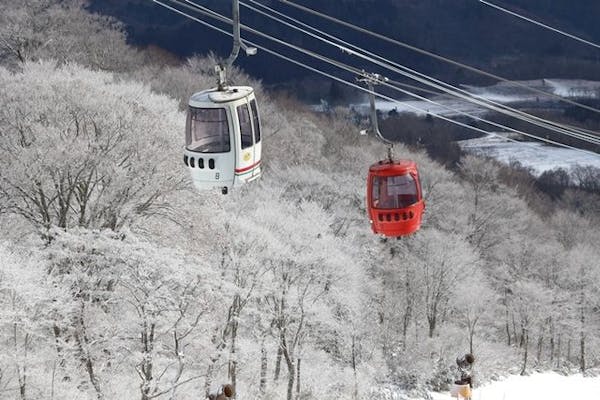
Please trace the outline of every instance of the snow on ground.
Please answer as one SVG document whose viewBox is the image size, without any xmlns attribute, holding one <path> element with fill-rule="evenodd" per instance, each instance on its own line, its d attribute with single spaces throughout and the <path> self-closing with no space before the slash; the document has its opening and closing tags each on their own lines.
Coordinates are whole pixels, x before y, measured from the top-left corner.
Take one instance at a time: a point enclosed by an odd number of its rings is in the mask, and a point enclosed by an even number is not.
<svg viewBox="0 0 600 400">
<path fill-rule="evenodd" d="M 568 170 L 576 165 L 593 166 L 600 168 L 600 156 L 569 149 L 550 146 L 535 142 L 523 142 L 517 143 L 492 135 L 486 137 L 457 142 L 465 151 L 490 156 L 506 164 L 518 160 L 522 165 L 533 169 L 534 174 L 539 175 L 545 171 L 560 168 Z M 526 88 L 531 88 L 570 98 L 600 98 L 600 81 L 556 79 L 538 79 L 529 81 L 509 82 L 501 82 L 490 86 L 482 87 L 462 85 L 463 89 L 477 97 L 504 104 L 513 104 L 517 107 L 526 103 L 528 107 L 540 107 L 555 106 L 557 102 L 553 97 L 533 92 Z M 376 100 L 376 108 L 384 114 L 394 110 L 399 113 L 407 112 L 422 116 L 428 113 L 451 117 L 460 116 L 461 112 L 482 117 L 487 112 L 484 108 L 466 101 L 445 95 L 432 97 L 437 104 L 419 100 L 395 102 Z M 349 105 L 360 114 L 369 115 L 370 107 L 367 101 Z M 312 107 L 316 111 L 324 112 L 328 107 L 324 101 L 321 105 Z"/>
<path fill-rule="evenodd" d="M 554 94 L 565 97 L 592 98 L 596 98 L 600 97 L 600 82 L 595 81 L 579 80 L 546 79 L 545 81 L 547 85 L 551 87 Z"/>
<path fill-rule="evenodd" d="M 502 381 L 494 382 L 474 389 L 472 400 L 565 400 L 569 399 L 584 400 L 600 400 L 600 377 L 584 377 L 580 375 L 563 376 L 552 372 L 536 373 L 529 376 L 512 376 Z M 431 393 L 433 400 L 453 400 L 448 393 Z"/>
<path fill-rule="evenodd" d="M 535 175 L 540 175 L 545 171 L 560 168 L 568 170 L 578 164 L 584 166 L 590 165 L 600 169 L 600 156 L 575 150 L 550 146 L 536 142 L 512 142 L 499 135 L 488 135 L 484 137 L 457 142 L 462 149 L 470 153 L 489 156 L 494 158 L 508 165 L 512 161 L 519 161 L 523 166 L 532 168 Z M 600 400 L 600 392 L 598 399 Z"/>
<path fill-rule="evenodd" d="M 433 99 L 437 104 L 419 100 L 407 100 L 399 102 L 381 101 L 377 100 L 376 103 L 377 110 L 385 114 L 393 110 L 399 113 L 411 113 L 420 116 L 425 116 L 427 113 L 449 117 L 461 116 L 467 114 L 481 116 L 485 113 L 484 109 L 474 104 L 458 99 L 449 98 L 446 96 L 438 96 Z M 370 106 L 368 102 L 354 104 L 350 106 L 362 115 L 368 115 L 370 111 Z"/>
<path fill-rule="evenodd" d="M 534 89 L 565 97 L 576 98 L 600 98 L 600 82 L 594 81 L 558 79 L 539 79 L 530 81 L 508 82 L 501 82 L 491 86 L 481 87 L 462 84 L 462 88 L 476 97 L 498 103 L 505 104 L 528 102 L 536 102 L 541 106 L 557 102 L 553 97 L 534 92 L 526 88 Z M 398 102 L 393 102 L 381 100 L 376 100 L 376 106 L 378 110 L 385 113 L 395 109 L 399 113 L 407 112 L 422 115 L 428 113 L 452 117 L 465 113 L 480 116 L 486 112 L 484 108 L 464 100 L 454 98 L 447 95 L 440 95 L 430 99 L 441 105 L 422 100 L 409 100 Z M 369 111 L 369 105 L 368 101 L 349 105 L 360 113 L 367 115 Z M 321 106 L 314 106 L 315 110 L 322 111 Z"/>
</svg>

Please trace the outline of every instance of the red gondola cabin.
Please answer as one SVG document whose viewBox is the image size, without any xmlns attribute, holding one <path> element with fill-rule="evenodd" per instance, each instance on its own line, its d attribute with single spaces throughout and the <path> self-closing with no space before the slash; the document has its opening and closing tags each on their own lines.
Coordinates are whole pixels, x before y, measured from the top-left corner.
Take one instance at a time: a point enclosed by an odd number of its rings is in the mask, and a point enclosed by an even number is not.
<svg viewBox="0 0 600 400">
<path fill-rule="evenodd" d="M 370 166 L 368 180 L 367 203 L 371 227 L 374 233 L 390 237 L 396 237 L 409 235 L 417 231 L 420 227 L 425 204 L 422 195 L 422 190 L 416 163 L 409 160 L 384 160 Z"/>
</svg>

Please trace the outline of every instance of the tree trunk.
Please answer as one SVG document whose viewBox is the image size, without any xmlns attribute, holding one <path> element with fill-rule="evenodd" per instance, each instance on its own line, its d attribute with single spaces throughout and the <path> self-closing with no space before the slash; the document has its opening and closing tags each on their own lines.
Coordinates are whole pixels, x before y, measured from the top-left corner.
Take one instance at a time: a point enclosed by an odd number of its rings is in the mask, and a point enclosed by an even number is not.
<svg viewBox="0 0 600 400">
<path fill-rule="evenodd" d="M 26 381 L 25 368 L 23 368 L 23 374 L 22 376 L 20 372 L 19 375 L 19 391 L 21 400 L 26 400 Z"/>
<path fill-rule="evenodd" d="M 141 393 L 141 400 L 150 400 L 150 392 L 151 388 L 150 385 L 153 379 L 153 361 L 151 356 L 154 342 L 155 326 L 153 322 L 149 327 L 146 321 L 144 321 L 144 327 L 141 336 L 141 340 L 143 347 L 143 359 L 141 365 L 141 372 L 142 384 L 140 385 Z"/>
<path fill-rule="evenodd" d="M 409 313 L 408 307 L 407 305 L 407 309 L 403 317 L 403 325 L 402 329 L 403 339 L 402 344 L 403 350 L 406 350 L 407 346 L 407 336 L 410 320 L 411 317 Z"/>
<path fill-rule="evenodd" d="M 514 314 L 513 313 L 512 318 L 513 338 L 516 345 L 517 341 L 518 343 L 518 339 L 519 335 L 517 333 L 517 326 Z"/>
<path fill-rule="evenodd" d="M 261 362 L 260 381 L 259 390 L 261 398 L 263 397 L 266 391 L 267 379 L 267 352 L 265 346 L 264 339 L 261 346 Z"/>
<path fill-rule="evenodd" d="M 473 345 L 475 329 L 475 324 L 476 322 L 473 323 L 473 324 L 469 326 L 469 353 L 472 354 L 474 353 L 473 348 L 474 347 Z"/>
<path fill-rule="evenodd" d="M 293 390 L 295 375 L 295 369 L 293 364 L 290 365 L 292 366 L 288 366 L 289 370 L 288 369 L 288 374 L 287 395 L 287 400 L 292 400 L 293 398 Z"/>
<path fill-rule="evenodd" d="M 541 363 L 542 352 L 543 346 L 543 337 L 541 334 L 540 337 L 538 338 L 537 351 L 536 358 L 536 362 L 539 366 Z"/>
<path fill-rule="evenodd" d="M 300 397 L 300 387 L 301 367 L 301 359 L 299 358 L 297 359 L 296 374 L 296 400 L 298 400 Z"/>
<path fill-rule="evenodd" d="M 428 332 L 429 338 L 433 338 L 434 336 L 435 329 L 436 325 L 436 316 L 434 315 L 430 317 L 428 317 L 429 330 Z"/>
<path fill-rule="evenodd" d="M 211 340 L 215 345 L 215 353 L 211 356 L 209 366 L 208 364 L 207 370 L 206 377 L 204 385 L 205 393 L 205 397 L 208 397 L 212 383 L 215 369 L 217 362 L 221 357 L 221 351 L 226 348 L 226 343 L 225 338 L 228 334 L 225 327 L 224 331 L 217 330 L 213 335 Z"/>
<path fill-rule="evenodd" d="M 59 326 L 55 324 L 53 324 L 53 331 L 55 339 L 55 345 L 57 353 L 59 360 L 59 367 L 63 368 L 66 364 L 66 360 L 63 354 L 63 350 L 61 345 L 60 344 L 61 336 L 61 332 L 62 332 Z"/>
<path fill-rule="evenodd" d="M 209 364 L 207 368 L 206 377 L 204 386 L 205 394 L 205 398 L 207 398 L 210 393 L 210 388 L 212 384 L 212 380 L 214 371 L 214 367 L 218 359 L 218 357 L 212 357 Z"/>
<path fill-rule="evenodd" d="M 415 319 L 414 322 L 413 327 L 414 325 L 414 336 L 415 344 L 419 344 L 420 342 L 419 332 L 420 324 L 419 319 Z"/>
<path fill-rule="evenodd" d="M 519 347 L 522 348 L 525 344 L 527 332 L 526 331 L 522 326 L 521 331 L 519 343 Z"/>
<path fill-rule="evenodd" d="M 351 356 L 352 363 L 354 382 L 353 396 L 353 400 L 357 400 L 358 398 L 358 381 L 357 377 L 356 358 L 356 351 L 355 342 L 356 340 L 355 335 L 352 335 L 352 358 Z M 405 338 L 406 340 L 406 335 Z"/>
<path fill-rule="evenodd" d="M 26 384 L 27 378 L 25 365 L 21 366 L 19 365 L 18 360 L 16 366 L 19 389 L 20 396 L 21 400 L 26 400 Z M 13 323 L 13 337 L 15 354 L 19 354 L 22 350 L 19 349 L 18 342 L 18 332 L 17 323 Z M 24 343 L 25 347 L 24 351 L 26 360 L 27 356 L 27 350 L 29 338 L 28 334 L 25 335 Z"/>
<path fill-rule="evenodd" d="M 180 340 L 178 336 L 176 329 L 173 333 L 174 346 L 173 351 L 174 355 L 177 359 L 178 368 L 176 373 L 172 380 L 172 386 L 170 392 L 169 400 L 176 400 L 177 396 L 176 392 L 178 387 L 177 383 L 178 383 L 182 375 L 185 368 L 184 359 L 183 361 L 184 356 L 180 344 Z"/>
<path fill-rule="evenodd" d="M 410 284 L 410 277 L 411 275 L 408 267 L 408 263 L 405 263 L 405 290 L 406 306 L 405 311 L 403 317 L 403 327 L 402 325 L 403 341 L 402 346 L 405 351 L 407 347 L 407 335 L 410 322 L 412 317 L 413 307 L 413 299 L 412 292 Z"/>
<path fill-rule="evenodd" d="M 560 368 L 561 364 L 562 349 L 561 348 L 561 336 L 560 333 L 557 339 L 556 360 L 556 367 L 559 368 Z"/>
<path fill-rule="evenodd" d="M 522 369 L 521 370 L 520 375 L 525 375 L 527 365 L 528 355 L 528 351 L 529 339 L 527 331 L 524 331 L 523 335 L 524 337 L 523 344 L 524 342 L 524 352 Z"/>
<path fill-rule="evenodd" d="M 21 367 L 17 365 L 18 378 L 19 392 L 21 400 L 26 400 L 26 368 L 25 366 Z"/>
<path fill-rule="evenodd" d="M 505 289 L 504 294 L 504 299 L 506 322 L 505 326 L 506 330 L 507 338 L 507 346 L 511 346 L 510 322 L 510 316 L 508 304 L 508 289 Z"/>
<path fill-rule="evenodd" d="M 86 218 L 87 208 L 90 197 L 92 190 L 92 181 L 93 177 L 96 172 L 96 167 L 91 168 L 85 180 L 81 181 L 77 186 L 75 194 L 76 200 L 79 205 L 79 212 L 78 225 L 81 227 L 87 227 L 88 225 Z"/>
<path fill-rule="evenodd" d="M 580 331 L 580 370 L 583 374 L 586 368 L 585 357 L 585 338 L 586 340 L 585 331 L 585 313 L 583 301 L 584 301 L 584 296 L 582 292 L 581 298 L 582 304 L 581 303 L 580 320 L 581 324 Z"/>
<path fill-rule="evenodd" d="M 281 364 L 283 352 L 281 345 L 281 343 L 279 343 L 278 349 L 277 351 L 275 367 L 274 374 L 274 381 L 278 381 L 280 374 Z"/>
<path fill-rule="evenodd" d="M 549 350 L 550 362 L 551 366 L 554 362 L 555 350 L 555 341 L 554 337 L 555 333 L 554 325 L 552 323 L 551 325 L 551 329 L 549 343 Z"/>
<path fill-rule="evenodd" d="M 583 374 L 584 373 L 586 369 L 585 354 L 585 337 L 582 333 L 582 335 L 580 339 L 580 370 Z"/>
<path fill-rule="evenodd" d="M 237 373 L 237 365 L 236 342 L 237 330 L 238 324 L 236 318 L 232 321 L 231 338 L 230 356 L 229 363 L 229 378 L 232 386 L 236 389 Z M 235 393 L 234 396 L 235 399 Z"/>
<path fill-rule="evenodd" d="M 51 388 L 50 399 L 53 400 L 54 400 L 55 385 L 55 381 L 56 373 L 57 362 L 55 361 L 53 364 L 52 372 L 51 377 Z"/>
<path fill-rule="evenodd" d="M 274 375 L 274 381 L 278 381 L 280 376 L 281 363 L 283 354 L 284 347 L 285 329 L 282 325 L 282 317 L 285 307 L 285 301 L 286 289 L 284 285 L 282 294 L 279 303 L 279 307 L 277 319 L 277 326 L 280 331 L 278 347 L 277 351 L 275 368 Z"/>
<path fill-rule="evenodd" d="M 80 312 L 77 318 L 77 323 L 78 329 L 75 331 L 74 336 L 80 360 L 86 371 L 91 384 L 96 392 L 96 396 L 98 400 L 103 400 L 104 396 L 101 390 L 99 382 L 94 370 L 94 365 L 88 350 L 89 340 L 86 333 L 85 322 L 84 318 L 85 306 L 84 301 L 80 301 Z"/>
<path fill-rule="evenodd" d="M 293 390 L 295 375 L 295 368 L 293 360 L 293 349 L 289 349 L 283 331 L 281 334 L 281 338 L 283 355 L 285 359 L 288 371 L 287 397 L 287 400 L 292 400 L 293 396 Z"/>
</svg>

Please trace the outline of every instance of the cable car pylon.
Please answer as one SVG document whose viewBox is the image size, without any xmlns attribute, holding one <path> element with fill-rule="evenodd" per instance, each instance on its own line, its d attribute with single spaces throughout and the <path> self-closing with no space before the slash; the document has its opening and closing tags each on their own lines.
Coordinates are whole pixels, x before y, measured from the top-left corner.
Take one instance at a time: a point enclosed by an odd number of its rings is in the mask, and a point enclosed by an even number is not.
<svg viewBox="0 0 600 400">
<path fill-rule="evenodd" d="M 247 55 L 253 55 L 257 52 L 255 47 L 249 47 L 244 44 L 240 35 L 240 23 L 239 0 L 232 0 L 233 46 L 229 57 L 214 68 L 218 75 L 217 87 L 192 94 L 189 102 L 186 127 L 186 145 L 184 149 L 184 162 L 189 171 L 196 189 L 201 191 L 219 188 L 224 195 L 234 186 L 253 181 L 261 176 L 261 156 L 262 150 L 261 127 L 257 103 L 253 88 L 248 86 L 229 86 L 227 73 L 239 55 L 239 51 L 242 47 Z"/>
<path fill-rule="evenodd" d="M 393 160 L 393 142 L 384 137 L 379 130 L 374 89 L 374 85 L 387 79 L 377 74 L 363 72 L 358 80 L 366 84 L 369 90 L 371 129 L 377 138 L 387 145 L 387 159 L 376 162 L 370 166 L 367 183 L 367 208 L 372 231 L 376 234 L 380 234 L 387 237 L 400 237 L 412 234 L 420 228 L 425 205 L 422 194 L 422 189 L 416 163 L 411 160 Z"/>
</svg>

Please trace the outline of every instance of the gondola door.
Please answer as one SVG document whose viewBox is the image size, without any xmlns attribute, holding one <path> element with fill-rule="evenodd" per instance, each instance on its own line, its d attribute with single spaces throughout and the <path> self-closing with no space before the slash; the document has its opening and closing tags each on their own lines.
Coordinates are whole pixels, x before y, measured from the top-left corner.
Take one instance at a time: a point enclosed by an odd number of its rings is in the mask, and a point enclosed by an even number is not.
<svg viewBox="0 0 600 400">
<path fill-rule="evenodd" d="M 260 119 L 256 100 L 253 97 L 250 101 L 250 109 L 252 117 L 252 121 L 254 136 L 254 160 L 253 164 L 254 166 L 252 174 L 251 181 L 259 177 L 260 177 L 262 171 L 261 166 L 262 147 L 261 128 Z"/>
<path fill-rule="evenodd" d="M 234 135 L 235 127 L 229 107 L 224 107 L 216 103 L 216 107 L 211 104 L 192 101 L 188 111 L 188 116 L 186 130 L 186 146 L 184 152 L 184 162 L 188 167 L 197 190 L 205 190 L 217 187 L 221 187 L 224 193 L 234 184 L 234 168 L 236 164 L 236 144 Z"/>
<path fill-rule="evenodd" d="M 236 107 L 240 135 L 237 149 L 238 153 L 235 171 L 236 181 L 243 182 L 249 182 L 259 177 L 261 173 L 260 163 L 261 159 L 260 125 L 258 122 L 258 116 L 256 102 L 253 98 L 241 104 Z"/>
</svg>

